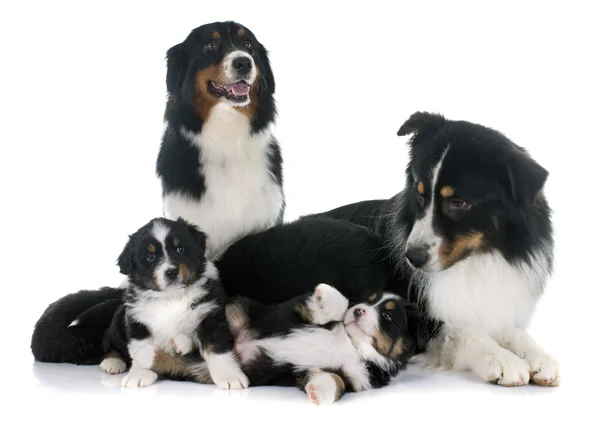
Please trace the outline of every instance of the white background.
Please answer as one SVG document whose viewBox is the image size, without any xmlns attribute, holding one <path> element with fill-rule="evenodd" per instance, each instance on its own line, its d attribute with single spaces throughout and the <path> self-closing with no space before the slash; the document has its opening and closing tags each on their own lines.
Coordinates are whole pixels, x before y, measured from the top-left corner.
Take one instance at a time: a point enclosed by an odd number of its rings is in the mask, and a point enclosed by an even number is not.
<svg viewBox="0 0 600 421">
<path fill-rule="evenodd" d="M 0 181 L 2 189 L 2 296 L 2 409 L 13 407 L 20 415 L 51 416 L 61 411 L 63 419 L 111 419 L 151 417 L 240 419 L 251 416 L 284 418 L 338 416 L 435 419 L 439 417 L 545 419 L 563 416 L 584 420 L 599 413 L 596 405 L 599 374 L 597 298 L 598 292 L 598 131 L 595 124 L 599 115 L 598 14 L 591 2 L 400 2 L 369 1 L 360 3 L 324 1 L 280 2 L 198 0 L 169 2 L 5 1 L 0 8 L 0 137 Z M 78 289 L 118 284 L 122 280 L 114 263 L 128 235 L 149 219 L 161 214 L 160 189 L 153 170 L 161 135 L 165 96 L 165 51 L 202 23 L 233 19 L 249 27 L 271 52 L 279 114 L 276 130 L 283 149 L 287 220 L 359 200 L 390 197 L 403 187 L 407 153 L 403 139 L 395 136 L 399 127 L 415 110 L 430 111 L 495 127 L 529 150 L 551 173 L 545 190 L 556 215 L 556 271 L 531 323 L 530 333 L 562 363 L 563 386 L 553 390 L 532 386 L 510 389 L 485 384 L 468 374 L 422 373 L 414 368 L 395 384 L 382 390 L 348 396 L 331 407 L 313 407 L 298 389 L 257 388 L 233 397 L 207 386 L 162 381 L 145 390 L 121 391 L 116 378 L 108 379 L 96 368 L 34 363 L 28 347 L 33 325 L 49 302 Z"/>
</svg>

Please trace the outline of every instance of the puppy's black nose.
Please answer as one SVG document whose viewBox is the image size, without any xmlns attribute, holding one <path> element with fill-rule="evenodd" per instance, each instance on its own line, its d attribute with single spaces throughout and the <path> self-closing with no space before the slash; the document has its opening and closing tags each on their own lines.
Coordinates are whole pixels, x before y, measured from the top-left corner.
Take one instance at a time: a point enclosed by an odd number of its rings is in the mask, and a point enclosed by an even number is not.
<svg viewBox="0 0 600 421">
<path fill-rule="evenodd" d="M 178 274 L 178 268 L 172 268 L 167 270 L 166 270 L 165 274 L 168 279 L 170 280 L 174 280 L 177 278 Z"/>
<path fill-rule="evenodd" d="M 234 59 L 232 64 L 233 64 L 234 69 L 240 72 L 245 73 L 249 72 L 252 68 L 252 61 L 249 57 L 243 56 L 242 57 L 238 57 Z"/>
<path fill-rule="evenodd" d="M 428 248 L 426 246 L 417 247 L 409 248 L 406 253 L 406 257 L 408 260 L 414 267 L 419 268 L 423 266 L 427 261 L 429 256 L 428 252 Z"/>
<path fill-rule="evenodd" d="M 365 310 L 364 309 L 359 307 L 360 308 L 356 308 L 353 312 L 353 316 L 354 314 L 355 319 L 358 319 L 365 314 Z"/>
</svg>

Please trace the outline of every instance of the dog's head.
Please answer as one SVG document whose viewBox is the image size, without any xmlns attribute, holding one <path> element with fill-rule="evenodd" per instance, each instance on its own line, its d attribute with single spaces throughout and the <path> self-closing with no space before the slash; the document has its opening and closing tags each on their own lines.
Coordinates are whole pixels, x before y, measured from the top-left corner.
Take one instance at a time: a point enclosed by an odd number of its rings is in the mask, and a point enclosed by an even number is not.
<svg viewBox="0 0 600 421">
<path fill-rule="evenodd" d="M 498 131 L 470 122 L 449 120 L 440 115 L 419 112 L 412 115 L 398 131 L 398 136 L 409 135 L 410 161 L 406 171 L 407 179 L 405 207 L 402 217 L 411 229 L 406 242 L 406 259 L 410 265 L 426 272 L 437 272 L 448 268 L 472 256 L 497 250 L 509 259 L 513 253 L 525 255 L 532 243 L 540 234 L 550 230 L 547 204 L 542 191 L 549 173 L 528 155 L 526 150 L 511 141 Z M 530 215 L 543 215 L 533 222 Z"/>
<path fill-rule="evenodd" d="M 425 319 L 416 304 L 410 302 L 394 294 L 385 293 L 380 296 L 374 296 L 368 301 L 352 306 L 346 313 L 344 320 L 345 329 L 363 358 L 384 367 L 388 362 L 405 364 L 418 350 L 423 350 L 429 341 L 430 335 Z"/>
<path fill-rule="evenodd" d="M 194 29 L 183 42 L 170 48 L 167 53 L 167 73 L 166 80 L 167 90 L 171 101 L 181 101 L 192 106 L 196 115 L 205 121 L 212 107 L 218 103 L 226 103 L 248 113 L 255 112 L 257 107 L 272 100 L 275 89 L 275 83 L 267 51 L 248 28 L 235 22 L 228 21 L 210 23 Z"/>
<path fill-rule="evenodd" d="M 172 288 L 180 288 L 191 284 L 207 271 L 210 265 L 205 258 L 206 235 L 201 231 L 181 218 L 175 221 L 164 218 L 157 218 L 152 220 L 131 235 L 117 261 L 121 273 L 128 276 L 130 282 L 143 290 L 163 291 Z"/>
</svg>

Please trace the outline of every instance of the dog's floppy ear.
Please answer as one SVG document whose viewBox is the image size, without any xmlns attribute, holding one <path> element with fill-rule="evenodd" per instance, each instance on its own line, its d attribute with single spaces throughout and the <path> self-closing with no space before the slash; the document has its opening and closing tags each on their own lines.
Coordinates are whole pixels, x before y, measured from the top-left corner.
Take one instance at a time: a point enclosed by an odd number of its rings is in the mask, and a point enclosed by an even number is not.
<svg viewBox="0 0 600 421">
<path fill-rule="evenodd" d="M 273 73 L 271 69 L 269 56 L 269 52 L 265 49 L 263 45 L 259 43 L 259 46 L 261 58 L 264 64 L 265 72 L 261 75 L 264 77 L 264 81 L 266 85 L 267 90 L 271 95 L 275 93 L 275 82 Z M 259 84 L 263 78 L 260 78 Z"/>
<path fill-rule="evenodd" d="M 182 87 L 188 67 L 188 61 L 187 56 L 184 50 L 184 44 L 180 43 L 172 47 L 168 50 L 166 55 L 167 65 L 166 85 L 168 93 L 172 95 Z"/>
<path fill-rule="evenodd" d="M 517 203 L 529 206 L 534 203 L 538 195 L 545 185 L 549 172 L 528 155 L 523 152 L 518 152 L 507 165 L 509 190 L 512 197 Z"/>
<path fill-rule="evenodd" d="M 130 236 L 128 241 L 120 255 L 117 260 L 117 264 L 119 267 L 121 274 L 126 275 L 130 275 L 133 269 L 134 264 L 133 257 L 133 249 L 132 245 L 131 236 Z"/>
<path fill-rule="evenodd" d="M 429 342 L 430 338 L 430 332 L 429 327 L 422 313 L 416 305 L 411 302 L 406 308 L 408 327 L 409 334 L 415 339 L 418 350 L 424 350 Z"/>
<path fill-rule="evenodd" d="M 178 223 L 182 223 L 186 226 L 194 241 L 197 247 L 199 252 L 203 255 L 206 249 L 206 244 L 207 238 L 206 234 L 202 231 L 195 225 L 180 217 L 177 220 Z"/>
<path fill-rule="evenodd" d="M 401 126 L 397 133 L 398 136 L 403 136 L 411 134 L 418 135 L 427 132 L 437 131 L 444 123 L 445 119 L 442 115 L 425 112 L 415 112 Z"/>
</svg>

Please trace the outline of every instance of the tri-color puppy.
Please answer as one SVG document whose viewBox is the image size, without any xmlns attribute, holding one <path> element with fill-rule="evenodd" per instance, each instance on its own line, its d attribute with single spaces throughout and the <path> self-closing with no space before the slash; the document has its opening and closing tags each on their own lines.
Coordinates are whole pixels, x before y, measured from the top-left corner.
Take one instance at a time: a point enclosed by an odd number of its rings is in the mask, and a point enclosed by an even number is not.
<svg viewBox="0 0 600 421">
<path fill-rule="evenodd" d="M 122 380 L 122 387 L 142 387 L 156 382 L 157 373 L 152 370 L 156 350 L 180 354 L 200 353 L 205 361 L 210 377 L 219 388 L 230 389 L 247 388 L 248 380 L 235 359 L 233 337 L 225 318 L 225 299 L 215 266 L 205 258 L 206 236 L 194 226 L 181 219 L 174 221 L 157 217 L 149 222 L 132 235 L 118 259 L 119 270 L 128 277 L 129 283 L 124 305 L 117 311 L 105 339 L 105 349 L 107 356 L 99 366 L 104 372 L 115 374 L 125 371 L 130 361 L 130 370 Z"/>
<path fill-rule="evenodd" d="M 320 284 L 312 291 L 277 305 L 266 305 L 247 298 L 231 298 L 226 306 L 227 321 L 234 335 L 236 356 L 252 387 L 266 385 L 295 386 L 305 390 L 311 401 L 316 404 L 332 403 L 348 392 L 357 392 L 386 386 L 405 370 L 408 361 L 418 349 L 426 346 L 428 339 L 427 326 L 417 307 L 396 295 L 388 293 L 374 295 L 366 302 L 349 307 L 349 301 L 336 289 L 326 284 Z M 152 370 L 168 378 L 211 383 L 210 366 L 198 355 L 181 356 L 160 351 L 155 356 Z"/>
<path fill-rule="evenodd" d="M 184 41 L 168 49 L 166 83 L 168 95 L 165 114 L 165 128 L 156 164 L 156 172 L 161 182 L 165 217 L 172 219 L 183 218 L 198 226 L 207 234 L 207 258 L 215 259 L 233 242 L 244 235 L 266 229 L 282 221 L 285 204 L 283 188 L 282 157 L 279 144 L 271 132 L 276 113 L 274 96 L 275 82 L 267 51 L 250 30 L 239 23 L 228 21 L 210 23 L 194 29 Z"/>
</svg>

